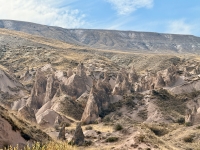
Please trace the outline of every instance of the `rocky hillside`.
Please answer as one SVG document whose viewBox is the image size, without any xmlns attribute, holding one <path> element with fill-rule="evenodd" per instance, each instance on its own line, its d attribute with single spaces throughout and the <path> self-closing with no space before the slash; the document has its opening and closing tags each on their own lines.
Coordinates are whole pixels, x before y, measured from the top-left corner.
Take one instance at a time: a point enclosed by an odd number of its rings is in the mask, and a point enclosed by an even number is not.
<svg viewBox="0 0 200 150">
<path fill-rule="evenodd" d="M 167 53 L 171 52 L 176 53 L 200 53 L 200 38 L 190 35 L 163 34 L 159 33 L 147 32 L 123 31 L 105 30 L 101 30 L 79 29 L 67 29 L 56 27 L 42 25 L 31 23 L 18 21 L 4 20 L 0 20 L 0 28 L 3 28 L 13 30 L 20 31 L 35 35 L 43 36 L 49 38 L 60 40 L 66 42 L 100 49 L 129 51 L 134 52 L 146 52 Z"/>
<path fill-rule="evenodd" d="M 20 149 L 22 148 L 29 142 L 30 144 L 36 141 L 39 141 L 45 143 L 51 141 L 52 139 L 45 133 L 32 124 L 31 124 L 24 120 L 18 118 L 15 112 L 12 112 L 8 109 L 1 105 L 0 106 L 0 148 L 7 147 L 10 145 L 12 146 L 16 146 L 18 145 Z"/>
<path fill-rule="evenodd" d="M 186 150 L 190 149 L 199 150 L 200 128 L 200 56 L 192 54 L 163 54 L 139 53 L 97 49 L 86 46 L 77 45 L 26 33 L 5 29 L 0 29 L 0 148 L 6 147 L 9 143 L 14 146 L 18 143 L 24 147 L 26 140 L 31 141 L 45 142 L 51 140 L 77 145 L 82 149 L 112 149 L 116 150 L 123 149 L 139 149 Z"/>
</svg>

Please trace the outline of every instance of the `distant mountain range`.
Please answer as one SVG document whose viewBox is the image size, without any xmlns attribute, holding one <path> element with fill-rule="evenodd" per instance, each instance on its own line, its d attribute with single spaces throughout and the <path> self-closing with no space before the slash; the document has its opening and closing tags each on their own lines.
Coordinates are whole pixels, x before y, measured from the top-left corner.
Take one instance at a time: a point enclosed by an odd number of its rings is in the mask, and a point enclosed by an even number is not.
<svg viewBox="0 0 200 150">
<path fill-rule="evenodd" d="M 19 31 L 35 35 L 44 36 L 42 37 L 50 38 L 63 41 L 69 43 L 101 49 L 112 50 L 117 50 L 135 52 L 146 52 L 169 53 L 173 52 L 178 53 L 200 53 L 200 37 L 198 37 L 191 35 L 166 34 L 150 32 L 123 31 L 113 30 L 86 29 L 66 29 L 58 27 L 49 26 L 43 25 L 27 22 L 8 20 L 0 20 L 0 28 L 2 28 Z"/>
</svg>

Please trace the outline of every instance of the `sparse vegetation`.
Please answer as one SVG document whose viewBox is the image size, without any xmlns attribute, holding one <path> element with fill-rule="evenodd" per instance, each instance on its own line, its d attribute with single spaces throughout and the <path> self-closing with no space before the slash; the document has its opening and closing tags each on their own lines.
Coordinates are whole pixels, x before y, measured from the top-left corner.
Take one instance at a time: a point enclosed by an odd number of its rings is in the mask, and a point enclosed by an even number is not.
<svg viewBox="0 0 200 150">
<path fill-rule="evenodd" d="M 136 136 L 135 139 L 136 143 L 146 142 L 145 141 L 145 136 L 142 134 L 140 134 Z"/>
<path fill-rule="evenodd" d="M 111 112 L 113 112 L 121 108 L 123 105 L 122 101 L 118 101 L 120 102 L 113 103 L 112 105 L 109 105 L 107 112 L 105 112 L 106 115 L 110 113 Z"/>
<path fill-rule="evenodd" d="M 119 138 L 117 137 L 108 137 L 106 140 L 106 142 L 117 142 Z"/>
<path fill-rule="evenodd" d="M 200 126 L 197 126 L 196 129 L 200 129 Z"/>
<path fill-rule="evenodd" d="M 145 109 L 140 110 L 138 112 L 138 116 L 145 120 L 147 119 L 147 110 Z"/>
<path fill-rule="evenodd" d="M 168 129 L 167 131 L 166 127 L 163 127 L 155 125 L 152 125 L 148 126 L 151 131 L 156 135 L 158 136 L 162 136 L 168 133 Z"/>
<path fill-rule="evenodd" d="M 103 122 L 110 122 L 110 117 L 109 116 L 105 116 L 103 119 Z"/>
<path fill-rule="evenodd" d="M 69 145 L 65 142 L 61 142 L 53 141 L 45 132 L 49 133 L 56 139 L 55 129 L 43 127 L 41 131 L 39 124 L 34 126 L 27 121 L 17 117 L 17 112 L 7 110 L 5 111 L 0 108 L 0 115 L 8 121 L 14 131 L 18 131 L 25 140 L 39 141 L 31 146 L 26 146 L 23 150 L 52 150 L 85 149 L 85 146 L 91 146 L 87 149 L 99 149 L 94 146 L 99 145 L 100 149 L 106 149 L 104 146 L 111 146 L 107 149 L 115 149 L 119 146 L 125 146 L 129 145 L 133 148 L 141 149 L 144 144 L 153 149 L 188 149 L 199 150 L 199 133 L 200 126 L 186 127 L 184 126 L 191 126 L 191 123 L 186 122 L 184 117 L 186 108 L 191 101 L 191 105 L 197 102 L 200 91 L 194 91 L 190 93 L 186 93 L 175 95 L 164 89 L 159 89 L 153 90 L 150 98 L 148 91 L 139 93 L 134 91 L 132 86 L 130 94 L 121 92 L 119 87 L 119 94 L 112 97 L 110 89 L 105 91 L 110 97 L 103 99 L 106 103 L 101 104 L 101 100 L 97 102 L 98 106 L 102 110 L 94 124 L 83 126 L 85 130 L 94 130 L 86 132 L 90 136 L 85 136 L 85 144 L 77 148 Z M 138 82 L 141 90 L 152 87 L 150 83 L 155 81 L 157 71 L 161 71 L 164 81 L 168 78 L 162 70 L 166 68 L 173 63 L 180 69 L 172 76 L 184 75 L 185 72 L 183 68 L 188 65 L 179 66 L 180 61 L 179 54 L 176 56 L 169 54 L 144 54 L 139 52 L 135 54 L 127 52 L 118 52 L 107 50 L 99 50 L 97 51 L 93 48 L 82 47 L 79 45 L 73 45 L 51 39 L 50 40 L 21 33 L 13 33 L 10 31 L 9 36 L 19 36 L 21 39 L 26 38 L 28 44 L 34 46 L 23 46 L 21 42 L 16 42 L 18 46 L 15 50 L 15 44 L 6 44 L 9 46 L 1 56 L 0 65 L 4 70 L 8 70 L 10 66 L 13 67 L 12 75 L 18 79 L 23 85 L 22 93 L 23 97 L 15 95 L 12 96 L 8 93 L 0 91 L 0 97 L 5 100 L 4 106 L 12 106 L 14 101 L 19 100 L 26 101 L 30 97 L 34 82 L 37 69 L 49 63 L 50 63 L 53 71 L 49 70 L 45 72 L 45 79 L 50 74 L 54 74 L 54 72 L 60 70 L 65 78 L 68 78 L 66 69 L 73 68 L 73 73 L 78 72 L 75 68 L 80 61 L 83 62 L 88 75 L 90 74 L 91 83 L 94 76 L 100 73 L 100 83 L 104 76 L 100 72 L 108 71 L 108 77 L 114 79 L 111 82 L 115 81 L 118 72 L 122 66 L 129 68 L 133 64 L 138 74 Z M 62 122 L 54 126 L 57 132 L 62 126 L 66 126 L 66 135 L 68 134 L 67 140 L 75 133 L 74 126 L 77 121 L 81 119 L 88 99 L 90 82 L 88 77 L 89 84 L 86 85 L 87 91 L 82 95 L 77 95 L 78 90 L 73 88 L 72 92 L 74 96 L 67 96 L 63 99 L 56 99 L 52 101 L 54 107 L 50 107 L 61 115 L 63 120 L 69 120 L 70 123 Z M 54 97 L 68 94 L 64 91 L 70 90 L 72 86 L 68 89 L 62 90 L 62 85 L 68 84 L 59 77 L 59 84 L 65 82 L 51 91 L 57 93 Z M 30 80 L 26 81 L 22 78 L 22 74 L 24 74 L 26 66 L 30 66 L 29 70 L 31 74 Z M 19 150 L 19 148 L 10 147 L 11 141 L 3 143 L 6 150 Z M 158 123 L 140 123 L 148 118 L 147 117 Z M 20 89 L 8 87 L 10 91 L 19 92 Z M 37 91 L 37 99 L 47 95 L 47 93 L 42 93 L 41 97 Z M 111 103 L 105 111 L 103 107 L 107 106 L 107 99 Z M 193 81 L 193 75 L 187 78 L 189 82 Z M 200 79 L 196 74 L 194 77 L 195 82 Z M 191 56 L 187 55 L 188 58 L 195 58 L 200 56 Z M 80 96 L 85 97 L 83 100 L 78 98 Z M 167 124 L 159 123 L 163 120 Z M 117 142 L 112 144 L 104 142 Z M 196 63 L 190 63 L 196 67 Z M 90 69 L 96 71 L 91 73 Z M 4 36 L 8 34 L 5 31 Z M 146 73 L 143 71 L 148 69 Z M 59 101 L 59 105 L 55 104 Z M 118 145 L 115 147 L 112 145 Z"/>
<path fill-rule="evenodd" d="M 114 126 L 114 129 L 115 131 L 119 131 L 123 129 L 122 125 L 118 123 Z"/>
<path fill-rule="evenodd" d="M 50 142 L 46 144 L 44 144 L 44 145 L 38 142 L 35 143 L 31 146 L 28 145 L 23 148 L 23 150 L 76 150 L 77 148 L 67 144 L 66 142 L 57 142 L 59 143 L 54 142 Z M 14 147 L 10 146 L 6 146 L 8 147 L 3 149 L 6 150 L 21 150 L 21 148 L 19 148 L 19 146 Z"/>
<path fill-rule="evenodd" d="M 87 146 L 88 146 L 92 145 L 92 141 L 90 140 L 86 140 L 88 141 L 85 141 L 84 145 Z"/>
<path fill-rule="evenodd" d="M 192 143 L 194 139 L 193 140 L 193 135 L 189 135 L 185 137 L 184 136 L 183 141 L 188 143 Z"/>
<path fill-rule="evenodd" d="M 159 107 L 161 110 L 162 111 L 173 116 L 174 115 L 173 112 L 176 112 L 182 114 L 180 115 L 185 115 L 186 105 L 177 95 L 176 97 L 170 94 L 167 90 L 163 89 L 161 89 L 157 91 L 155 90 L 152 91 L 152 96 L 154 96 L 158 98 L 159 99 L 155 101 L 155 102 Z"/>
<path fill-rule="evenodd" d="M 91 126 L 87 126 L 86 125 L 85 130 L 92 130 L 94 128 Z"/>
<path fill-rule="evenodd" d="M 133 101 L 135 98 L 135 96 L 133 95 L 124 95 L 123 98 L 123 102 L 128 108 L 132 108 L 135 107 L 136 103 Z"/>
<path fill-rule="evenodd" d="M 188 126 L 192 126 L 192 123 L 191 122 L 187 122 L 186 121 L 185 126 L 190 127 Z"/>
<path fill-rule="evenodd" d="M 178 118 L 176 122 L 180 124 L 184 124 L 185 122 L 185 118 L 183 117 L 179 117 L 181 118 Z"/>
</svg>

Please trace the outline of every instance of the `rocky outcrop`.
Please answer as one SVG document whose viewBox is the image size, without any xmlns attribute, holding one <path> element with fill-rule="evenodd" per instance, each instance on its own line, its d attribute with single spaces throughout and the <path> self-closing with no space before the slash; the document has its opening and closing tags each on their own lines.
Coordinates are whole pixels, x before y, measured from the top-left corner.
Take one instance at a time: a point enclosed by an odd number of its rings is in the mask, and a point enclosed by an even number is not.
<svg viewBox="0 0 200 150">
<path fill-rule="evenodd" d="M 32 108 L 33 109 L 37 109 L 41 108 L 44 103 L 45 103 L 44 98 L 46 94 L 46 89 L 47 81 L 45 76 L 41 70 L 39 68 L 38 70 L 35 77 L 35 82 L 33 86 L 33 89 L 32 89 L 30 98 L 27 101 L 27 106 Z"/>
<path fill-rule="evenodd" d="M 124 79 L 121 85 L 121 89 L 123 94 L 127 93 L 131 93 L 132 89 L 132 87 L 128 80 L 128 77 L 124 77 Z"/>
<path fill-rule="evenodd" d="M 37 115 L 36 116 L 37 123 L 40 125 L 48 127 L 52 127 L 56 125 L 56 123 L 58 123 L 65 122 L 70 123 L 71 120 L 68 119 L 62 115 L 61 115 L 55 111 L 51 109 L 47 109 L 47 110 L 42 113 L 41 113 Z"/>
<path fill-rule="evenodd" d="M 99 110 L 98 103 L 96 99 L 96 94 L 95 96 L 96 89 L 97 88 L 93 87 L 90 92 L 90 94 L 85 108 L 82 116 L 81 121 L 85 124 L 87 124 L 95 122 L 96 120 L 99 116 Z"/>
<path fill-rule="evenodd" d="M 123 76 L 121 72 L 120 71 L 117 75 L 116 82 L 115 80 L 116 84 L 124 82 L 123 81 Z"/>
<path fill-rule="evenodd" d="M 118 74 L 116 79 L 116 83 L 112 91 L 112 94 L 115 95 L 122 95 L 126 93 L 130 93 L 132 90 L 132 86 L 130 82 L 128 81 L 129 79 L 128 80 L 128 75 L 125 69 L 121 69 Z"/>
<path fill-rule="evenodd" d="M 25 81 L 29 80 L 31 77 L 31 75 L 29 71 L 29 68 L 27 68 L 26 72 L 24 74 L 21 78 Z"/>
<path fill-rule="evenodd" d="M 72 69 L 70 67 L 67 71 L 67 77 L 69 77 L 73 75 Z"/>
<path fill-rule="evenodd" d="M 195 81 L 187 82 L 178 86 L 172 88 L 169 90 L 175 94 L 188 93 L 195 91 L 198 91 L 200 88 L 200 80 Z"/>
<path fill-rule="evenodd" d="M 175 65 L 171 65 L 167 70 L 164 82 L 165 82 L 165 85 L 169 87 L 174 85 L 176 82 L 178 77 L 177 74 L 177 67 Z"/>
<path fill-rule="evenodd" d="M 196 70 L 196 74 L 200 74 L 200 65 L 198 64 L 197 63 Z"/>
<path fill-rule="evenodd" d="M 59 126 L 62 121 L 62 118 L 59 116 L 57 116 L 54 123 L 54 126 L 58 125 Z"/>
<path fill-rule="evenodd" d="M 76 120 L 80 120 L 82 116 L 82 114 L 84 110 L 84 108 L 76 101 L 72 99 L 73 98 L 67 95 L 64 94 L 57 97 L 56 95 L 52 100 L 52 105 L 51 109 L 52 109 L 57 112 L 64 114 L 66 116 L 68 116 L 75 119 Z"/>
<path fill-rule="evenodd" d="M 185 119 L 185 123 L 189 125 L 193 125 L 195 121 L 196 113 L 197 115 L 197 110 L 195 106 L 191 109 L 193 110 L 189 109 L 186 111 Z"/>
<path fill-rule="evenodd" d="M 110 98 L 107 92 L 98 85 L 99 84 L 95 82 L 94 81 L 93 86 L 90 92 L 89 98 L 86 105 L 85 109 L 83 113 L 81 121 L 87 124 L 90 123 L 95 122 L 96 120 L 99 116 L 102 117 L 104 113 L 104 112 L 108 107 L 110 103 Z"/>
<path fill-rule="evenodd" d="M 192 125 L 194 120 L 194 116 L 191 114 L 192 113 L 188 111 L 186 114 L 185 119 L 185 123 L 190 124 L 188 125 Z"/>
<path fill-rule="evenodd" d="M 132 66 L 129 74 L 129 80 L 133 83 L 137 82 L 138 80 L 138 75 L 135 70 L 134 67 L 135 66 Z"/>
<path fill-rule="evenodd" d="M 38 116 L 47 110 L 51 108 L 52 104 L 51 101 L 49 101 L 43 105 L 37 112 L 35 115 L 36 116 Z"/>
<path fill-rule="evenodd" d="M 81 76 L 74 74 L 73 75 L 69 77 L 65 83 L 61 85 L 61 88 L 62 92 L 68 95 L 73 96 L 77 98 L 80 96 L 87 90 L 86 85 L 84 80 Z"/>
<path fill-rule="evenodd" d="M 19 99 L 21 100 L 16 101 L 15 100 L 11 106 L 11 109 L 17 111 L 21 108 L 26 105 L 26 103 L 27 97 L 23 98 Z"/>
<path fill-rule="evenodd" d="M 167 74 L 176 74 L 178 69 L 176 68 L 178 67 L 172 64 L 168 69 L 167 67 Z"/>
<path fill-rule="evenodd" d="M 122 95 L 122 83 L 117 83 L 113 89 L 112 94 L 113 95 Z"/>
<path fill-rule="evenodd" d="M 84 144 L 84 140 L 85 138 L 81 127 L 81 123 L 78 123 L 76 127 L 76 129 L 72 139 L 71 144 L 80 146 Z"/>
<path fill-rule="evenodd" d="M 175 73 L 174 75 L 170 73 L 170 74 L 167 75 L 164 81 L 167 87 L 168 85 L 169 87 L 174 85 L 176 83 L 177 77 Z"/>
<path fill-rule="evenodd" d="M 48 80 L 47 78 L 46 92 L 44 100 L 44 104 L 45 103 L 51 100 L 56 93 L 59 86 L 59 82 L 55 79 L 54 75 L 49 75 Z"/>
<path fill-rule="evenodd" d="M 137 92 L 141 92 L 142 90 L 142 88 L 140 84 L 135 84 L 135 91 Z"/>
<path fill-rule="evenodd" d="M 112 88 L 109 82 L 109 78 L 106 72 L 104 74 L 104 79 L 103 80 L 99 79 L 98 78 L 97 84 L 97 88 L 102 90 L 106 90 L 105 91 L 109 96 L 111 94 L 112 90 Z"/>
<path fill-rule="evenodd" d="M 27 120 L 32 122 L 36 122 L 35 114 L 33 109 L 29 107 L 25 106 L 24 106 L 18 110 L 18 116 L 21 118 L 23 118 Z"/>
<path fill-rule="evenodd" d="M 75 100 L 80 104 L 81 104 L 83 108 L 85 108 L 89 97 L 89 93 L 87 92 L 83 93 L 78 99 Z"/>
<path fill-rule="evenodd" d="M 158 73 L 155 81 L 155 88 L 161 88 L 165 86 L 165 82 L 161 74 L 162 73 Z"/>
<path fill-rule="evenodd" d="M 86 83 L 87 81 L 86 69 L 84 65 L 82 64 L 84 63 L 79 63 L 77 67 L 77 71 L 76 74 L 81 77 L 84 82 Z"/>
<path fill-rule="evenodd" d="M 20 89 L 22 86 L 16 79 L 4 71 L 0 69 L 0 92 L 9 93 L 7 94 L 12 95 L 19 94 L 17 93 L 21 90 Z"/>
</svg>

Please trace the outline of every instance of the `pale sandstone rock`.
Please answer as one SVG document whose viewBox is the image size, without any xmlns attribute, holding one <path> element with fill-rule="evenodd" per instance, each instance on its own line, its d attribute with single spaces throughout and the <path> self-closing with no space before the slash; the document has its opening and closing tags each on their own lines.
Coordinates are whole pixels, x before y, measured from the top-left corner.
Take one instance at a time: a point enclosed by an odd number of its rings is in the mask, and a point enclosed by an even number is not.
<svg viewBox="0 0 200 150">
<path fill-rule="evenodd" d="M 44 103 L 45 103 L 44 98 L 46 94 L 46 88 L 47 82 L 46 78 L 43 73 L 39 68 L 38 70 L 35 77 L 35 82 L 33 86 L 33 89 L 32 89 L 30 98 L 27 101 L 27 106 L 33 108 L 33 109 L 37 109 L 41 108 Z"/>
<path fill-rule="evenodd" d="M 47 78 L 46 92 L 44 100 L 44 104 L 45 103 L 51 100 L 56 93 L 59 86 L 59 82 L 56 80 L 54 75 L 49 75 L 48 80 Z"/>
<path fill-rule="evenodd" d="M 155 83 L 155 88 L 160 88 L 165 86 L 165 83 L 163 78 L 161 74 L 159 73 L 158 72 Z"/>
<path fill-rule="evenodd" d="M 138 81 L 138 76 L 134 68 L 134 66 L 132 66 L 129 74 L 129 80 L 133 83 L 134 83 Z"/>
<path fill-rule="evenodd" d="M 32 122 L 36 122 L 35 114 L 33 109 L 29 107 L 25 106 L 24 106 L 18 110 L 18 116 L 23 118 Z"/>
</svg>

